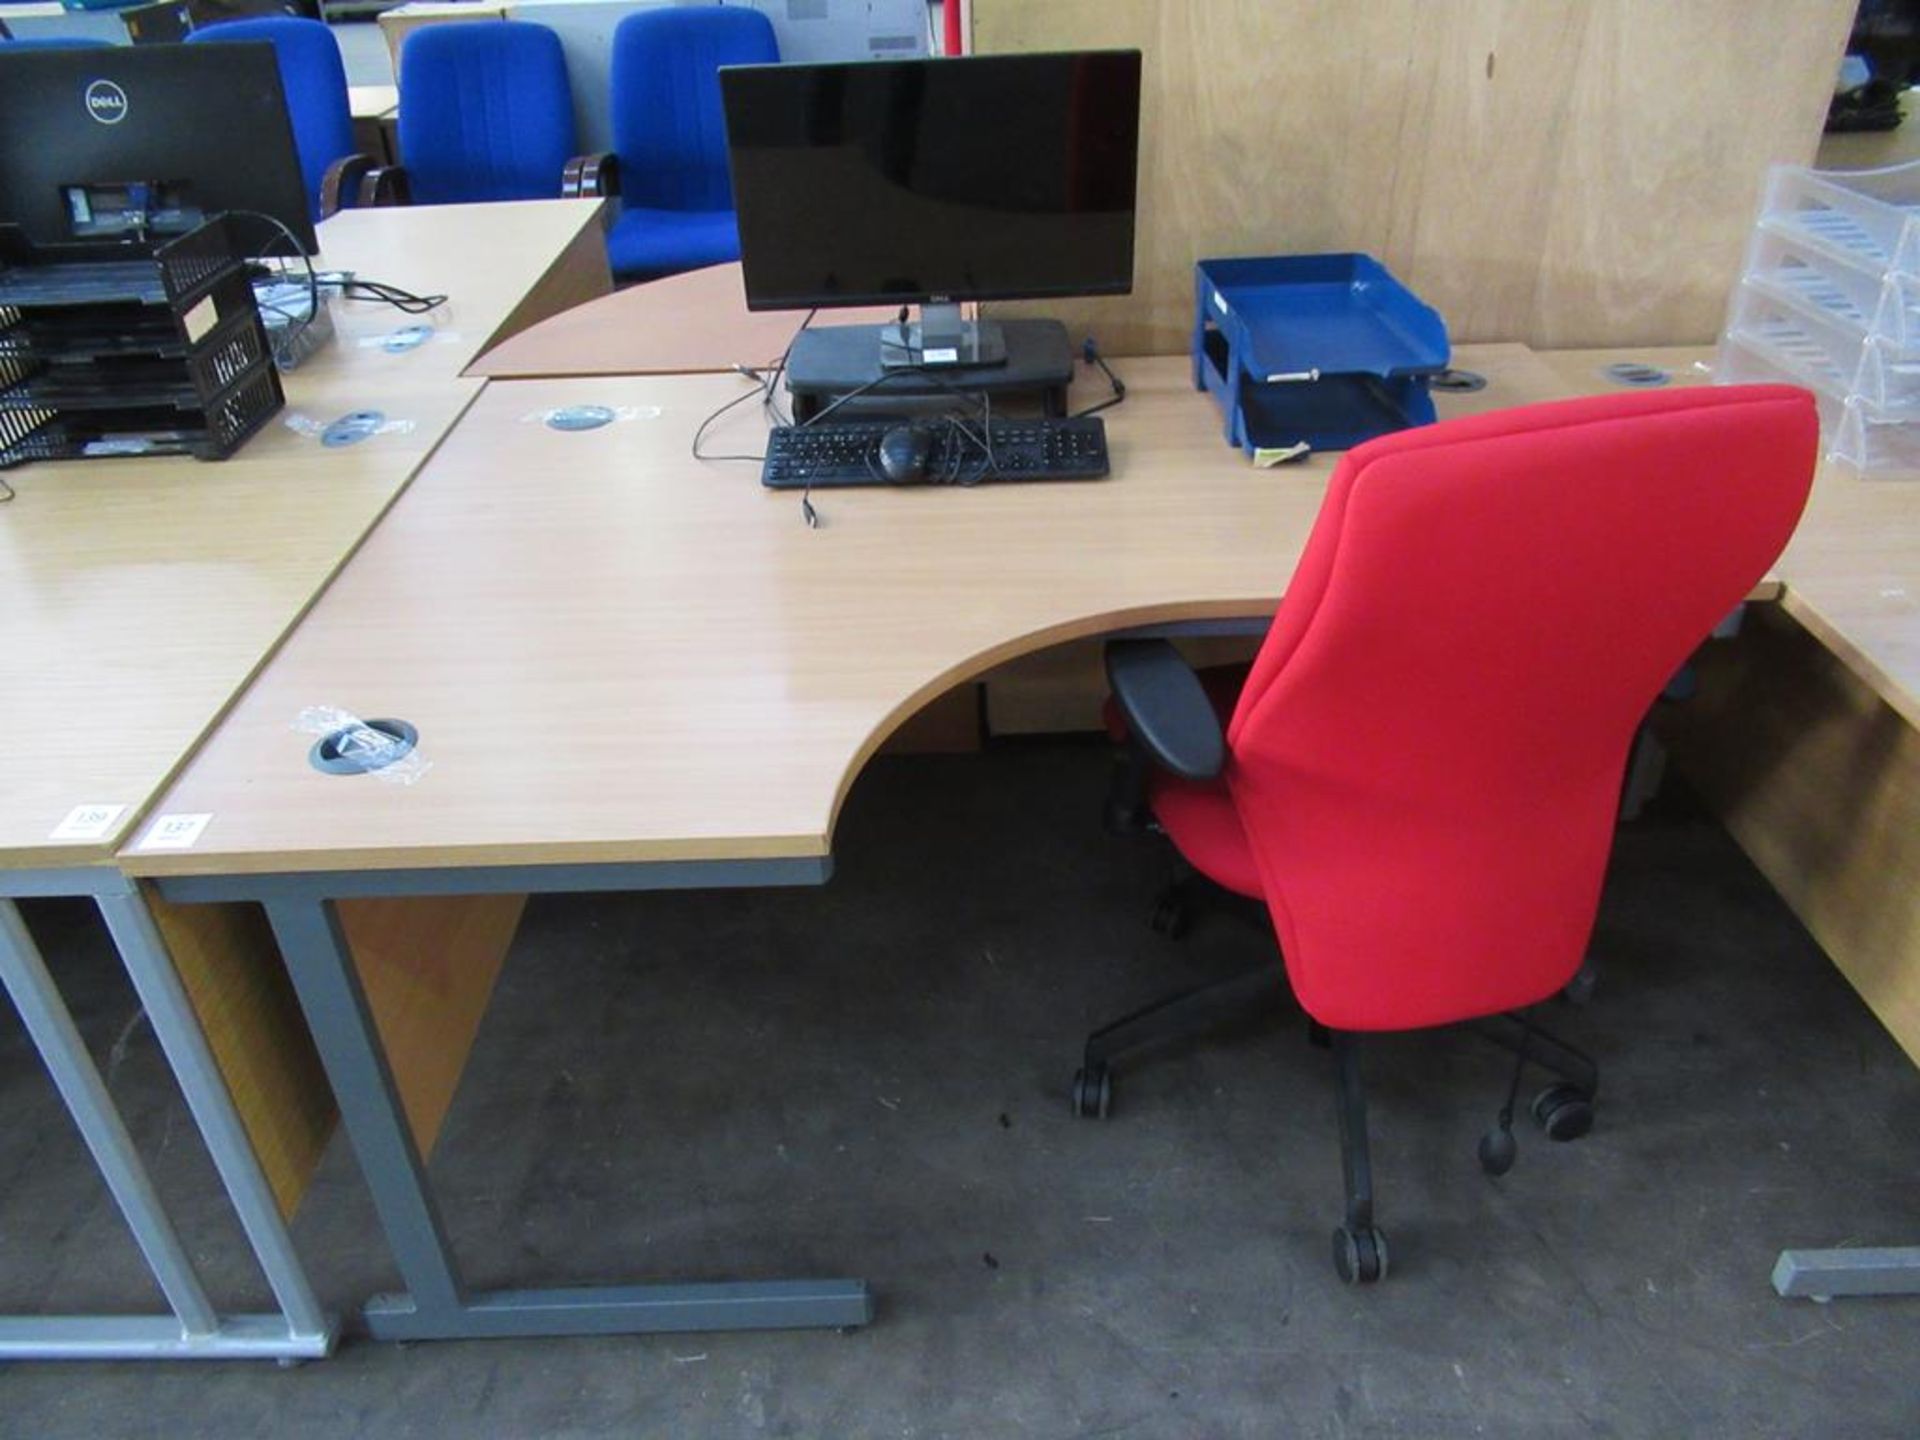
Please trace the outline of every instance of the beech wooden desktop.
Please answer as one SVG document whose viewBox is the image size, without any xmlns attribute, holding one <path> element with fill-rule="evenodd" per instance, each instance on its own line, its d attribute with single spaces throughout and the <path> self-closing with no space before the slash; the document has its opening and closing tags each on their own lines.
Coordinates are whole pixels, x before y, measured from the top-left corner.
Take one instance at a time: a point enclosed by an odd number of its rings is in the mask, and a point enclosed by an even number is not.
<svg viewBox="0 0 1920 1440">
<path fill-rule="evenodd" d="M 872 1313 L 864 1283 L 847 1279 L 468 1292 L 433 1197 L 410 1091 L 353 963 L 337 907 L 366 899 L 555 891 L 818 884 L 830 875 L 833 823 L 851 780 L 886 735 L 924 702 L 1009 657 L 1069 637 L 1145 627 L 1188 629 L 1265 623 L 1285 586 L 1318 508 L 1332 459 L 1258 471 L 1224 441 L 1214 407 L 1193 391 L 1185 359 L 1131 360 L 1128 403 L 1108 415 L 1114 477 L 1089 484 L 839 491 L 816 496 L 822 528 L 803 524 L 797 496 L 762 489 L 756 465 L 692 459 L 689 440 L 702 418 L 749 388 L 742 376 L 724 374 L 493 382 L 172 788 L 120 858 L 177 902 L 253 899 L 265 903 L 407 1288 L 365 1306 L 371 1333 L 393 1339 L 860 1324 Z M 316 771 L 291 720 L 316 702 L 417 725 L 424 778 L 406 785 Z M 1443 400 L 1452 414 L 1556 396 L 1558 379 L 1523 346 L 1462 347 L 1459 361 L 1489 375 L 1486 391 Z M 766 434 L 758 406 L 740 405 L 708 433 L 715 451 L 754 453 Z M 603 406 L 622 417 L 596 430 L 558 431 L 528 418 L 577 404 Z M 186 815 L 195 839 L 177 849 L 164 840 Z"/>
</svg>

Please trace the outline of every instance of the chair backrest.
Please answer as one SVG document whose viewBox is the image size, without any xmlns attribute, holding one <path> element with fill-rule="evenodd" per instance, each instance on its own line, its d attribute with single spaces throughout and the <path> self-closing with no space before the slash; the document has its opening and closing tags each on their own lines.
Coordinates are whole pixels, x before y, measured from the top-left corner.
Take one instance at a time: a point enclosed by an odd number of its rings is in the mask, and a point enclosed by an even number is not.
<svg viewBox="0 0 1920 1440">
<path fill-rule="evenodd" d="M 266 17 L 222 22 L 190 33 L 188 43 L 270 43 L 274 46 L 313 219 L 321 218 L 320 190 L 328 168 L 339 158 L 354 153 L 355 147 L 345 72 L 337 42 L 324 22 L 296 17 Z"/>
<path fill-rule="evenodd" d="M 610 81 L 614 146 L 619 159 L 623 203 L 654 209 L 719 211 L 733 209 L 728 171 L 725 128 L 717 72 L 722 65 L 774 62 L 780 58 L 772 24 L 761 12 L 743 7 L 694 5 L 639 11 L 623 19 L 615 30 Z"/>
<path fill-rule="evenodd" d="M 554 31 L 533 22 L 454 22 L 421 27 L 408 37 L 401 52 L 399 142 L 414 202 L 451 203 L 558 197 L 566 162 L 575 154 L 573 102 L 561 45 Z"/>
<path fill-rule="evenodd" d="M 1799 520 L 1815 465 L 1818 421 L 1806 391 L 1756 386 L 1633 393 L 1498 412 L 1393 435 L 1354 449 L 1337 467 L 1299 566 L 1230 720 L 1227 780 L 1258 865 L 1294 991 L 1309 1014 L 1337 1030 L 1397 1029 L 1442 1024 L 1531 1004 L 1556 992 L 1578 968 L 1594 923 L 1631 737 L 1665 683 L 1777 558 Z"/>
</svg>

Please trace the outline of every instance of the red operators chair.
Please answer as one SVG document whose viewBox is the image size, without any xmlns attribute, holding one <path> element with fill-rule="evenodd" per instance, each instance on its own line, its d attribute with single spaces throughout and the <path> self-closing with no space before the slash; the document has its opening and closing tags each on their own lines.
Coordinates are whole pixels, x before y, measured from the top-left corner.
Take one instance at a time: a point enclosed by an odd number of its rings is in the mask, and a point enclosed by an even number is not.
<svg viewBox="0 0 1920 1440">
<path fill-rule="evenodd" d="M 1481 1145 L 1481 1164 L 1497 1175 L 1513 1162 L 1512 1107 L 1529 1060 L 1565 1077 L 1536 1100 L 1534 1113 L 1554 1139 L 1586 1133 L 1597 1076 L 1592 1063 L 1515 1012 L 1555 995 L 1579 972 L 1595 919 L 1629 747 L 1651 703 L 1693 649 L 1766 572 L 1798 523 L 1814 471 L 1818 424 L 1810 396 L 1792 387 L 1754 386 L 1635 393 L 1506 410 L 1395 434 L 1354 449 L 1338 465 L 1286 599 L 1249 670 L 1197 677 L 1165 640 L 1126 640 L 1108 647 L 1113 723 L 1125 740 L 1112 813 L 1125 816 L 1142 802 L 1187 862 L 1216 884 L 1265 905 L 1294 995 L 1335 1057 L 1348 1213 L 1334 1237 L 1336 1269 L 1352 1284 L 1379 1280 L 1387 1269 L 1386 1241 L 1373 1222 L 1359 1036 L 1472 1021 L 1520 1056 L 1504 1111 Z M 1135 1048 L 1199 1030 L 1258 983 L 1246 975 L 1161 1002 L 1090 1036 L 1073 1098 L 1078 1114 L 1106 1114 L 1113 1061 Z"/>
</svg>

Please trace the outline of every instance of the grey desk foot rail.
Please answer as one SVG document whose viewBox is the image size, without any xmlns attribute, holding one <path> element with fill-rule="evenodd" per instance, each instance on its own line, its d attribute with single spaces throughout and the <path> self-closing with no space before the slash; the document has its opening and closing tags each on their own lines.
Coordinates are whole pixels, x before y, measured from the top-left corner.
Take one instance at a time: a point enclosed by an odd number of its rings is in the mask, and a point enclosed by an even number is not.
<svg viewBox="0 0 1920 1440">
<path fill-rule="evenodd" d="M 168 1315 L 43 1315 L 0 1317 L 0 1358 L 32 1359 L 203 1358 L 318 1359 L 330 1354 L 338 1327 L 319 1307 L 157 928 L 136 887 L 113 871 L 0 871 L 0 975 L 172 1312 Z M 171 1222 L 119 1113 L 11 897 L 91 895 L 99 906 L 278 1304 L 280 1314 L 219 1315 Z"/>
<path fill-rule="evenodd" d="M 162 882 L 163 894 L 182 901 L 246 898 L 264 902 L 407 1292 L 375 1298 L 363 1306 L 367 1329 L 374 1338 L 406 1340 L 860 1326 L 872 1319 L 872 1300 L 863 1281 L 842 1279 L 468 1291 L 461 1278 L 428 1178 L 335 911 L 334 900 L 363 895 L 477 894 L 819 884 L 830 870 L 824 860 L 525 868 L 181 879 Z"/>
<path fill-rule="evenodd" d="M 1806 1297 L 1821 1300 L 1845 1296 L 1883 1296 L 1920 1294 L 1920 1247 L 1851 1248 L 1781 1252 L 1772 1276 L 1775 1290 L 1784 1297 Z"/>
</svg>

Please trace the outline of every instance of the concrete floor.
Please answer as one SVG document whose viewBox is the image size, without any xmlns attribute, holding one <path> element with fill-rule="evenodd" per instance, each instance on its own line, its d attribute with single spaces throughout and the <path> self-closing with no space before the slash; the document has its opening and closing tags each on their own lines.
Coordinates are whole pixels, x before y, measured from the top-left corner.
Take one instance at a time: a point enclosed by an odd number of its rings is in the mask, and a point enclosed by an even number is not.
<svg viewBox="0 0 1920 1440">
<path fill-rule="evenodd" d="M 1767 1279 L 1781 1246 L 1920 1242 L 1920 1077 L 1721 831 L 1678 801 L 1622 832 L 1594 950 L 1604 974 L 1591 1007 L 1552 1006 L 1555 1028 L 1601 1057 L 1604 1104 L 1590 1138 L 1554 1147 L 1527 1128 L 1514 1172 L 1489 1182 L 1472 1157 L 1508 1074 L 1500 1056 L 1454 1033 L 1385 1039 L 1370 1052 L 1376 1170 L 1394 1274 L 1372 1291 L 1341 1288 L 1326 1258 L 1340 1194 L 1328 1065 L 1289 1012 L 1127 1076 L 1108 1124 L 1072 1120 L 1062 1095 L 1084 1029 L 1166 989 L 1239 967 L 1264 941 L 1225 913 L 1173 944 L 1141 923 L 1169 860 L 1153 840 L 1111 840 L 1097 828 L 1103 761 L 1091 746 L 1045 745 L 973 757 L 879 761 L 848 803 L 835 880 L 822 891 L 548 898 L 531 908 L 432 1169 L 473 1283 L 857 1273 L 877 1290 L 880 1318 L 868 1331 L 386 1346 L 351 1340 L 333 1361 L 301 1368 L 26 1365 L 0 1369 L 0 1435 L 23 1436 L 1271 1437 L 1281 1435 L 1910 1436 L 1920 1432 L 1920 1300 L 1786 1302 Z M 0 1022 L 0 1310 L 150 1304 L 138 1262 L 9 1009 Z M 84 908 L 43 905 L 32 916 L 216 1292 L 234 1306 L 265 1303 L 147 1030 Z M 340 1307 L 396 1281 L 345 1144 L 336 1144 L 295 1229 L 319 1286 Z"/>
</svg>

